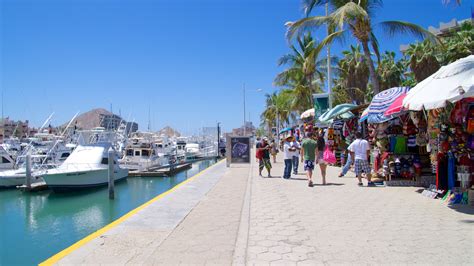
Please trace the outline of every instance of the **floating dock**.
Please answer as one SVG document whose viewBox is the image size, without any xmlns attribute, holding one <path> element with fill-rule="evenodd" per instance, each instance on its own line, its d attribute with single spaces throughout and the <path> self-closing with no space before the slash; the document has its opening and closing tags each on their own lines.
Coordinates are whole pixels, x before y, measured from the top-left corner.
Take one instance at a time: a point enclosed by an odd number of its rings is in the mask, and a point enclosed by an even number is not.
<svg viewBox="0 0 474 266">
<path fill-rule="evenodd" d="M 182 164 L 154 170 L 146 171 L 133 171 L 129 172 L 129 177 L 162 177 L 171 176 L 176 174 L 180 172 L 191 168 L 192 167 L 192 163 L 184 163 L 186 164 Z"/>
</svg>

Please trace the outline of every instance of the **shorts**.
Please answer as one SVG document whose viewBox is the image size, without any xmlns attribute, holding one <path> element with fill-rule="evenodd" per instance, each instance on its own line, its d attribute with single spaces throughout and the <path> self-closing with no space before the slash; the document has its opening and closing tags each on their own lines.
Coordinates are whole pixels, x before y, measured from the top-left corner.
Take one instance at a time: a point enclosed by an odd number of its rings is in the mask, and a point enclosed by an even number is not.
<svg viewBox="0 0 474 266">
<path fill-rule="evenodd" d="M 307 171 L 313 171 L 315 166 L 314 161 L 310 160 L 304 160 L 304 170 Z"/>
<path fill-rule="evenodd" d="M 369 174 L 371 173 L 371 169 L 369 164 L 367 160 L 356 159 L 355 162 L 355 170 L 356 176 L 360 176 L 362 173 L 363 171 L 365 174 Z"/>
<path fill-rule="evenodd" d="M 327 164 L 327 163 L 324 159 L 324 152 L 320 151 L 319 150 L 318 155 L 316 159 L 316 163 L 319 164 Z"/>
<path fill-rule="evenodd" d="M 268 170 L 272 168 L 272 166 L 269 158 L 261 158 L 263 159 L 259 159 L 259 169 L 260 171 L 264 169 L 264 167 Z"/>
</svg>

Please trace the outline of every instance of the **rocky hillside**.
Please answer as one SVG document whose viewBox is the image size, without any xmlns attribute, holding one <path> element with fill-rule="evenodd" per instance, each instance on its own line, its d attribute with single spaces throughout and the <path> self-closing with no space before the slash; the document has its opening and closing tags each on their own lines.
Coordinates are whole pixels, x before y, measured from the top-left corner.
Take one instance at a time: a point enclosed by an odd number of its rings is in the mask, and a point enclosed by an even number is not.
<svg viewBox="0 0 474 266">
<path fill-rule="evenodd" d="M 158 131 L 158 133 L 169 137 L 180 137 L 181 135 L 178 131 L 168 126 L 165 127 Z"/>
<path fill-rule="evenodd" d="M 102 108 L 96 108 L 98 109 L 93 109 L 76 117 L 75 121 L 71 124 L 73 125 L 77 120 L 77 124 L 76 124 L 78 129 L 85 129 L 85 130 L 100 126 L 100 116 L 103 115 L 108 115 L 112 114 L 112 113 Z M 61 127 L 64 127 L 68 124 L 66 123 Z"/>
</svg>

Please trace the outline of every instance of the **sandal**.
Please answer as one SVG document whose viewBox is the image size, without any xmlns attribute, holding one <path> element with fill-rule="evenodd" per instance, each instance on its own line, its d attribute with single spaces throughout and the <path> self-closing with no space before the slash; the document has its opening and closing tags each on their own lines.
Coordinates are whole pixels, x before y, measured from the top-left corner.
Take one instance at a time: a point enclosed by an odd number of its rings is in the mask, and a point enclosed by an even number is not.
<svg viewBox="0 0 474 266">
<path fill-rule="evenodd" d="M 309 181 L 308 184 L 309 187 L 313 187 L 314 186 L 312 181 Z"/>
<path fill-rule="evenodd" d="M 357 186 L 363 186 L 363 183 L 361 182 L 357 184 L 359 185 Z"/>
</svg>

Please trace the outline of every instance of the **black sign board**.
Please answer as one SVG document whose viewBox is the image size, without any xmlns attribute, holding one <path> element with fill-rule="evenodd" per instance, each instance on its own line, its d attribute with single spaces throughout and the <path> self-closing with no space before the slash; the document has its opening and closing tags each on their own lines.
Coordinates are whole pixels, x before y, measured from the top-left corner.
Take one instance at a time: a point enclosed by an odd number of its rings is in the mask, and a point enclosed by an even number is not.
<svg viewBox="0 0 474 266">
<path fill-rule="evenodd" d="M 250 138 L 248 137 L 230 137 L 230 149 L 231 147 L 230 154 L 231 158 L 230 162 L 233 163 L 250 163 Z"/>
</svg>

